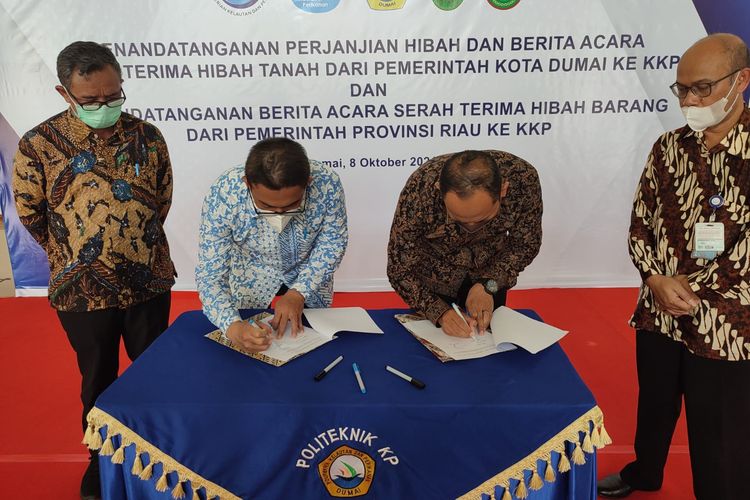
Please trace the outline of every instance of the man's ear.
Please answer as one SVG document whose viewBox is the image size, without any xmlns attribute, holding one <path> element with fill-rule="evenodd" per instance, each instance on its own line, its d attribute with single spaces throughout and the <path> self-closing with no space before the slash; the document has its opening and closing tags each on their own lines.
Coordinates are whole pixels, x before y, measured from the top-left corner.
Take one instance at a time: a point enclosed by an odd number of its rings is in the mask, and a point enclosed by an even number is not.
<svg viewBox="0 0 750 500">
<path fill-rule="evenodd" d="M 74 105 L 76 104 L 72 102 L 70 97 L 65 89 L 62 85 L 57 85 L 56 84 L 55 89 L 66 102 L 70 105 Z"/>
<path fill-rule="evenodd" d="M 500 192 L 500 197 L 501 201 L 506 195 L 509 187 L 509 181 L 504 181 L 502 184 Z"/>
<path fill-rule="evenodd" d="M 750 83 L 750 68 L 744 68 L 739 72 L 738 76 L 742 81 L 738 83 L 738 89 L 739 93 L 743 93 L 747 88 Z"/>
</svg>

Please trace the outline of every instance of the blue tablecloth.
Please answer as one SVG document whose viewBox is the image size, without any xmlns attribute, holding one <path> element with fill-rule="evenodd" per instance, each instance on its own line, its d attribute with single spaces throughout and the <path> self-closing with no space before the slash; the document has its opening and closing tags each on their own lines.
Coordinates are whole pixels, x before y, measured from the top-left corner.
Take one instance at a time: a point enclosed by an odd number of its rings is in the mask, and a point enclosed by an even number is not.
<svg viewBox="0 0 750 500">
<path fill-rule="evenodd" d="M 125 373 L 101 395 L 90 415 L 85 441 L 93 448 L 100 448 L 104 498 L 227 498 L 322 498 L 360 496 L 373 499 L 472 498 L 514 498 L 528 492 L 530 498 L 595 498 L 595 453 L 583 453 L 603 444 L 602 417 L 593 397 L 557 344 L 533 356 L 520 349 L 475 360 L 441 363 L 393 318 L 403 310 L 368 311 L 386 335 L 343 333 L 337 339 L 278 368 L 240 354 L 203 337 L 215 327 L 198 311 L 183 313 Z M 427 383 L 422 391 L 384 370 L 387 363 Z M 341 353 L 345 359 L 320 382 L 313 381 L 313 375 Z M 368 393 L 361 394 L 352 371 L 352 361 L 359 365 Z"/>
</svg>

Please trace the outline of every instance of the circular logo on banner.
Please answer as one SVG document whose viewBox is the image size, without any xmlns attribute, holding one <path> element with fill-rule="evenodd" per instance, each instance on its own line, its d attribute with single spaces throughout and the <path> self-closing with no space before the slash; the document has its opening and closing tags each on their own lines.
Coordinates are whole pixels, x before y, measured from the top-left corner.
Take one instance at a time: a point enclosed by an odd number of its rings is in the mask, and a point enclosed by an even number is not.
<svg viewBox="0 0 750 500">
<path fill-rule="evenodd" d="M 375 466 L 375 460 L 365 453 L 345 445 L 338 448 L 318 464 L 318 473 L 326 489 L 331 496 L 343 498 L 361 496 L 367 494 L 374 478 Z"/>
<path fill-rule="evenodd" d="M 391 10 L 400 9 L 404 7 L 406 0 L 367 0 L 370 7 L 375 10 Z"/>
<path fill-rule="evenodd" d="M 447 11 L 454 10 L 462 4 L 463 0 L 433 0 L 433 2 L 439 9 Z"/>
<path fill-rule="evenodd" d="M 231 7 L 238 9 L 244 9 L 252 6 L 258 2 L 258 0 L 223 0 L 223 2 Z"/>
<path fill-rule="evenodd" d="M 312 13 L 322 13 L 331 11 L 338 6 L 340 0 L 292 0 L 295 6 L 304 11 Z"/>
<path fill-rule="evenodd" d="M 505 10 L 515 7 L 521 0 L 488 0 L 489 4 L 498 9 Z"/>
</svg>

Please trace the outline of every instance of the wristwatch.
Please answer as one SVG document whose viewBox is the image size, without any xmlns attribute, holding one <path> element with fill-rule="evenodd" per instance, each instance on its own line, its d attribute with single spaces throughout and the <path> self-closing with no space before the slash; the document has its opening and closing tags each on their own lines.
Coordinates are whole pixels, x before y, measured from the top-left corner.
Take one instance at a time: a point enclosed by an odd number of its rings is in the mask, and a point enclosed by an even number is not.
<svg viewBox="0 0 750 500">
<path fill-rule="evenodd" d="M 493 295 L 499 291 L 498 283 L 494 279 L 488 278 L 478 279 L 476 282 L 482 284 L 485 290 L 488 294 Z"/>
</svg>

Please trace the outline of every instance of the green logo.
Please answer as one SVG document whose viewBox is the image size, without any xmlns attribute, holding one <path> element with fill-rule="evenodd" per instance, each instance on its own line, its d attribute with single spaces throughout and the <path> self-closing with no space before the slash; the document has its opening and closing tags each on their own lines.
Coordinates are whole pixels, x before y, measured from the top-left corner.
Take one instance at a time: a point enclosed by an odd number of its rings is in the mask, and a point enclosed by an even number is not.
<svg viewBox="0 0 750 500">
<path fill-rule="evenodd" d="M 489 4 L 498 9 L 505 10 L 515 7 L 521 0 L 488 0 Z"/>
<path fill-rule="evenodd" d="M 454 10 L 462 4 L 463 0 L 433 0 L 433 2 L 439 9 L 447 11 Z"/>
</svg>

